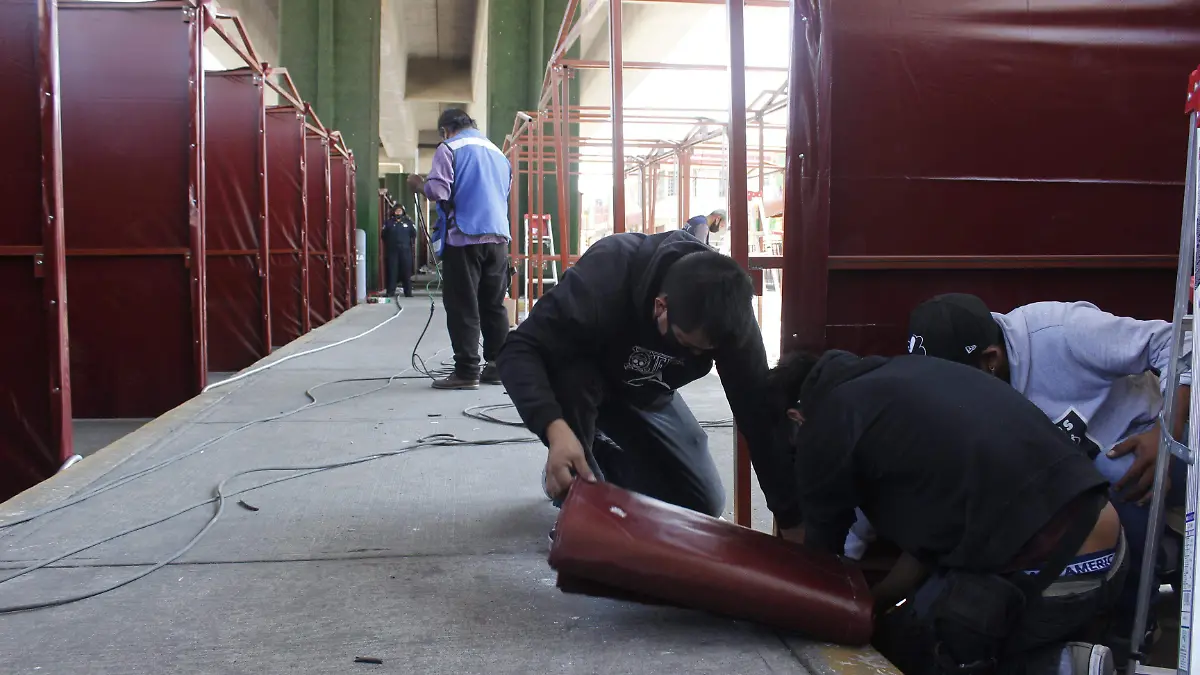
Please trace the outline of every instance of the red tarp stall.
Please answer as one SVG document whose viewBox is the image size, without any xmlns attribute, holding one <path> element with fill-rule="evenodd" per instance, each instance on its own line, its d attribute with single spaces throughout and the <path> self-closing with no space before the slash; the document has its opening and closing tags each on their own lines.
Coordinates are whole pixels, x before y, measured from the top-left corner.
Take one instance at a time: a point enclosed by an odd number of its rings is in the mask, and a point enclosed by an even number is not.
<svg viewBox="0 0 1200 675">
<path fill-rule="evenodd" d="M 335 316 L 342 313 L 351 306 L 350 295 L 350 247 L 349 212 L 350 196 L 349 163 L 346 157 L 339 150 L 331 154 L 330 165 L 330 223 L 333 269 L 333 296 Z"/>
<path fill-rule="evenodd" d="M 330 147 L 327 139 L 310 131 L 306 137 L 307 202 L 308 214 L 308 283 L 311 324 L 314 328 L 329 322 L 335 315 L 333 303 L 333 270 L 330 259 L 331 224 L 330 219 Z"/>
<path fill-rule="evenodd" d="M 203 129 L 201 52 L 202 28 L 190 3 L 127 4 L 60 1 L 64 204 L 66 221 L 67 275 L 72 290 L 70 352 L 74 412 L 77 417 L 154 417 L 197 394 L 206 382 Z"/>
<path fill-rule="evenodd" d="M 312 329 L 308 307 L 308 265 L 306 245 L 307 213 L 306 205 L 305 128 L 304 113 L 290 106 L 268 107 L 266 114 L 268 205 L 270 252 L 269 260 L 272 339 L 276 346 L 283 346 Z"/>
<path fill-rule="evenodd" d="M 260 74 L 248 69 L 205 73 L 206 225 L 208 350 L 208 366 L 214 372 L 239 371 L 269 354 L 272 346 L 269 295 L 267 204 L 264 85 Z"/>
<path fill-rule="evenodd" d="M 72 441 L 65 295 L 59 132 L 56 27 L 55 3 L 51 0 L 0 0 L 0 128 L 7 130 L 6 152 L 0 155 L 0 204 L 4 205 L 0 225 L 0 315 L 10 328 L 0 334 L 0 416 L 0 502 L 52 475 L 71 453 Z"/>
<path fill-rule="evenodd" d="M 1187 128 L 1183 112 L 1185 85 L 1200 53 L 1200 5 L 1193 0 L 1132 3 L 1115 0 L 1057 5 L 1016 0 L 909 0 L 802 0 L 792 4 L 793 48 L 791 67 L 783 290 L 785 347 L 839 347 L 863 353 L 896 353 L 905 350 L 909 309 L 934 294 L 957 291 L 979 294 L 997 312 L 1038 300 L 1089 300 L 1110 312 L 1142 318 L 1170 318 L 1178 247 Z"/>
</svg>

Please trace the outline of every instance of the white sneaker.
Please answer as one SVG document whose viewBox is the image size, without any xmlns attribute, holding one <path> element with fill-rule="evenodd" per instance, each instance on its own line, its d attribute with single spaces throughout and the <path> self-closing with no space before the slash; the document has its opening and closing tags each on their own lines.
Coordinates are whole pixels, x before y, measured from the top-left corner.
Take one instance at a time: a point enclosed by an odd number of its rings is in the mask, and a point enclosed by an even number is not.
<svg viewBox="0 0 1200 675">
<path fill-rule="evenodd" d="M 1114 675 L 1116 669 L 1113 655 L 1110 649 L 1105 645 L 1079 642 L 1069 642 L 1064 645 L 1058 671 L 1060 675 Z"/>
</svg>

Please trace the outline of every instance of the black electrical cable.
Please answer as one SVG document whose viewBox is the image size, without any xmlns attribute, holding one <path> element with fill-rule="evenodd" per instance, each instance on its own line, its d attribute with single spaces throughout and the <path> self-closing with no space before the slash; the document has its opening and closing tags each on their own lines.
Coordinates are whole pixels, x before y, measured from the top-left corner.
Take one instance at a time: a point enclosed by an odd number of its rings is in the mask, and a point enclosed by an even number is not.
<svg viewBox="0 0 1200 675">
<path fill-rule="evenodd" d="M 430 326 L 436 310 L 433 292 L 435 286 L 441 291 L 443 284 L 443 280 L 441 263 L 434 259 L 435 281 L 426 283 L 426 293 L 430 301 L 428 317 L 412 351 L 410 362 L 411 368 L 425 377 L 432 380 L 447 377 L 453 374 L 453 367 L 446 367 L 443 361 L 443 367 L 431 370 L 423 359 L 418 353 L 419 346 Z M 424 215 L 425 209 L 420 207 L 421 196 L 418 194 L 416 212 L 418 228 L 424 236 L 430 251 L 434 248 Z"/>
</svg>

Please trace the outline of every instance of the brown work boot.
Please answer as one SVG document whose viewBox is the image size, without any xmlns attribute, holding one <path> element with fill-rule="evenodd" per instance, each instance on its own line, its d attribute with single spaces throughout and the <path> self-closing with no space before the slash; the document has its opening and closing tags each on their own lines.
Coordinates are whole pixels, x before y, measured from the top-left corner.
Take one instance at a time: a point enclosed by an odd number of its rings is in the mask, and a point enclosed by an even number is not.
<svg viewBox="0 0 1200 675">
<path fill-rule="evenodd" d="M 433 381 L 432 386 L 434 389 L 447 390 L 474 390 L 478 389 L 480 383 L 479 379 L 470 379 L 462 377 L 457 374 L 453 374 L 443 379 Z"/>
<path fill-rule="evenodd" d="M 498 385 L 502 384 L 498 369 L 494 363 L 488 363 L 482 370 L 480 377 L 480 382 L 484 384 L 494 385 Z"/>
</svg>

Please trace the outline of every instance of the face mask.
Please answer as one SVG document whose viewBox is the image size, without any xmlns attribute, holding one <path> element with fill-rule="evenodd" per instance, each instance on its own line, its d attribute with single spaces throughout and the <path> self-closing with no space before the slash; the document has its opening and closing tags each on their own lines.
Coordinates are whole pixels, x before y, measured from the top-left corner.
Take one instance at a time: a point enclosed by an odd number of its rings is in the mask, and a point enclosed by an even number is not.
<svg viewBox="0 0 1200 675">
<path fill-rule="evenodd" d="M 668 324 L 666 333 L 662 335 L 662 340 L 665 346 L 674 350 L 683 350 L 683 347 L 676 338 L 674 325 Z"/>
</svg>

